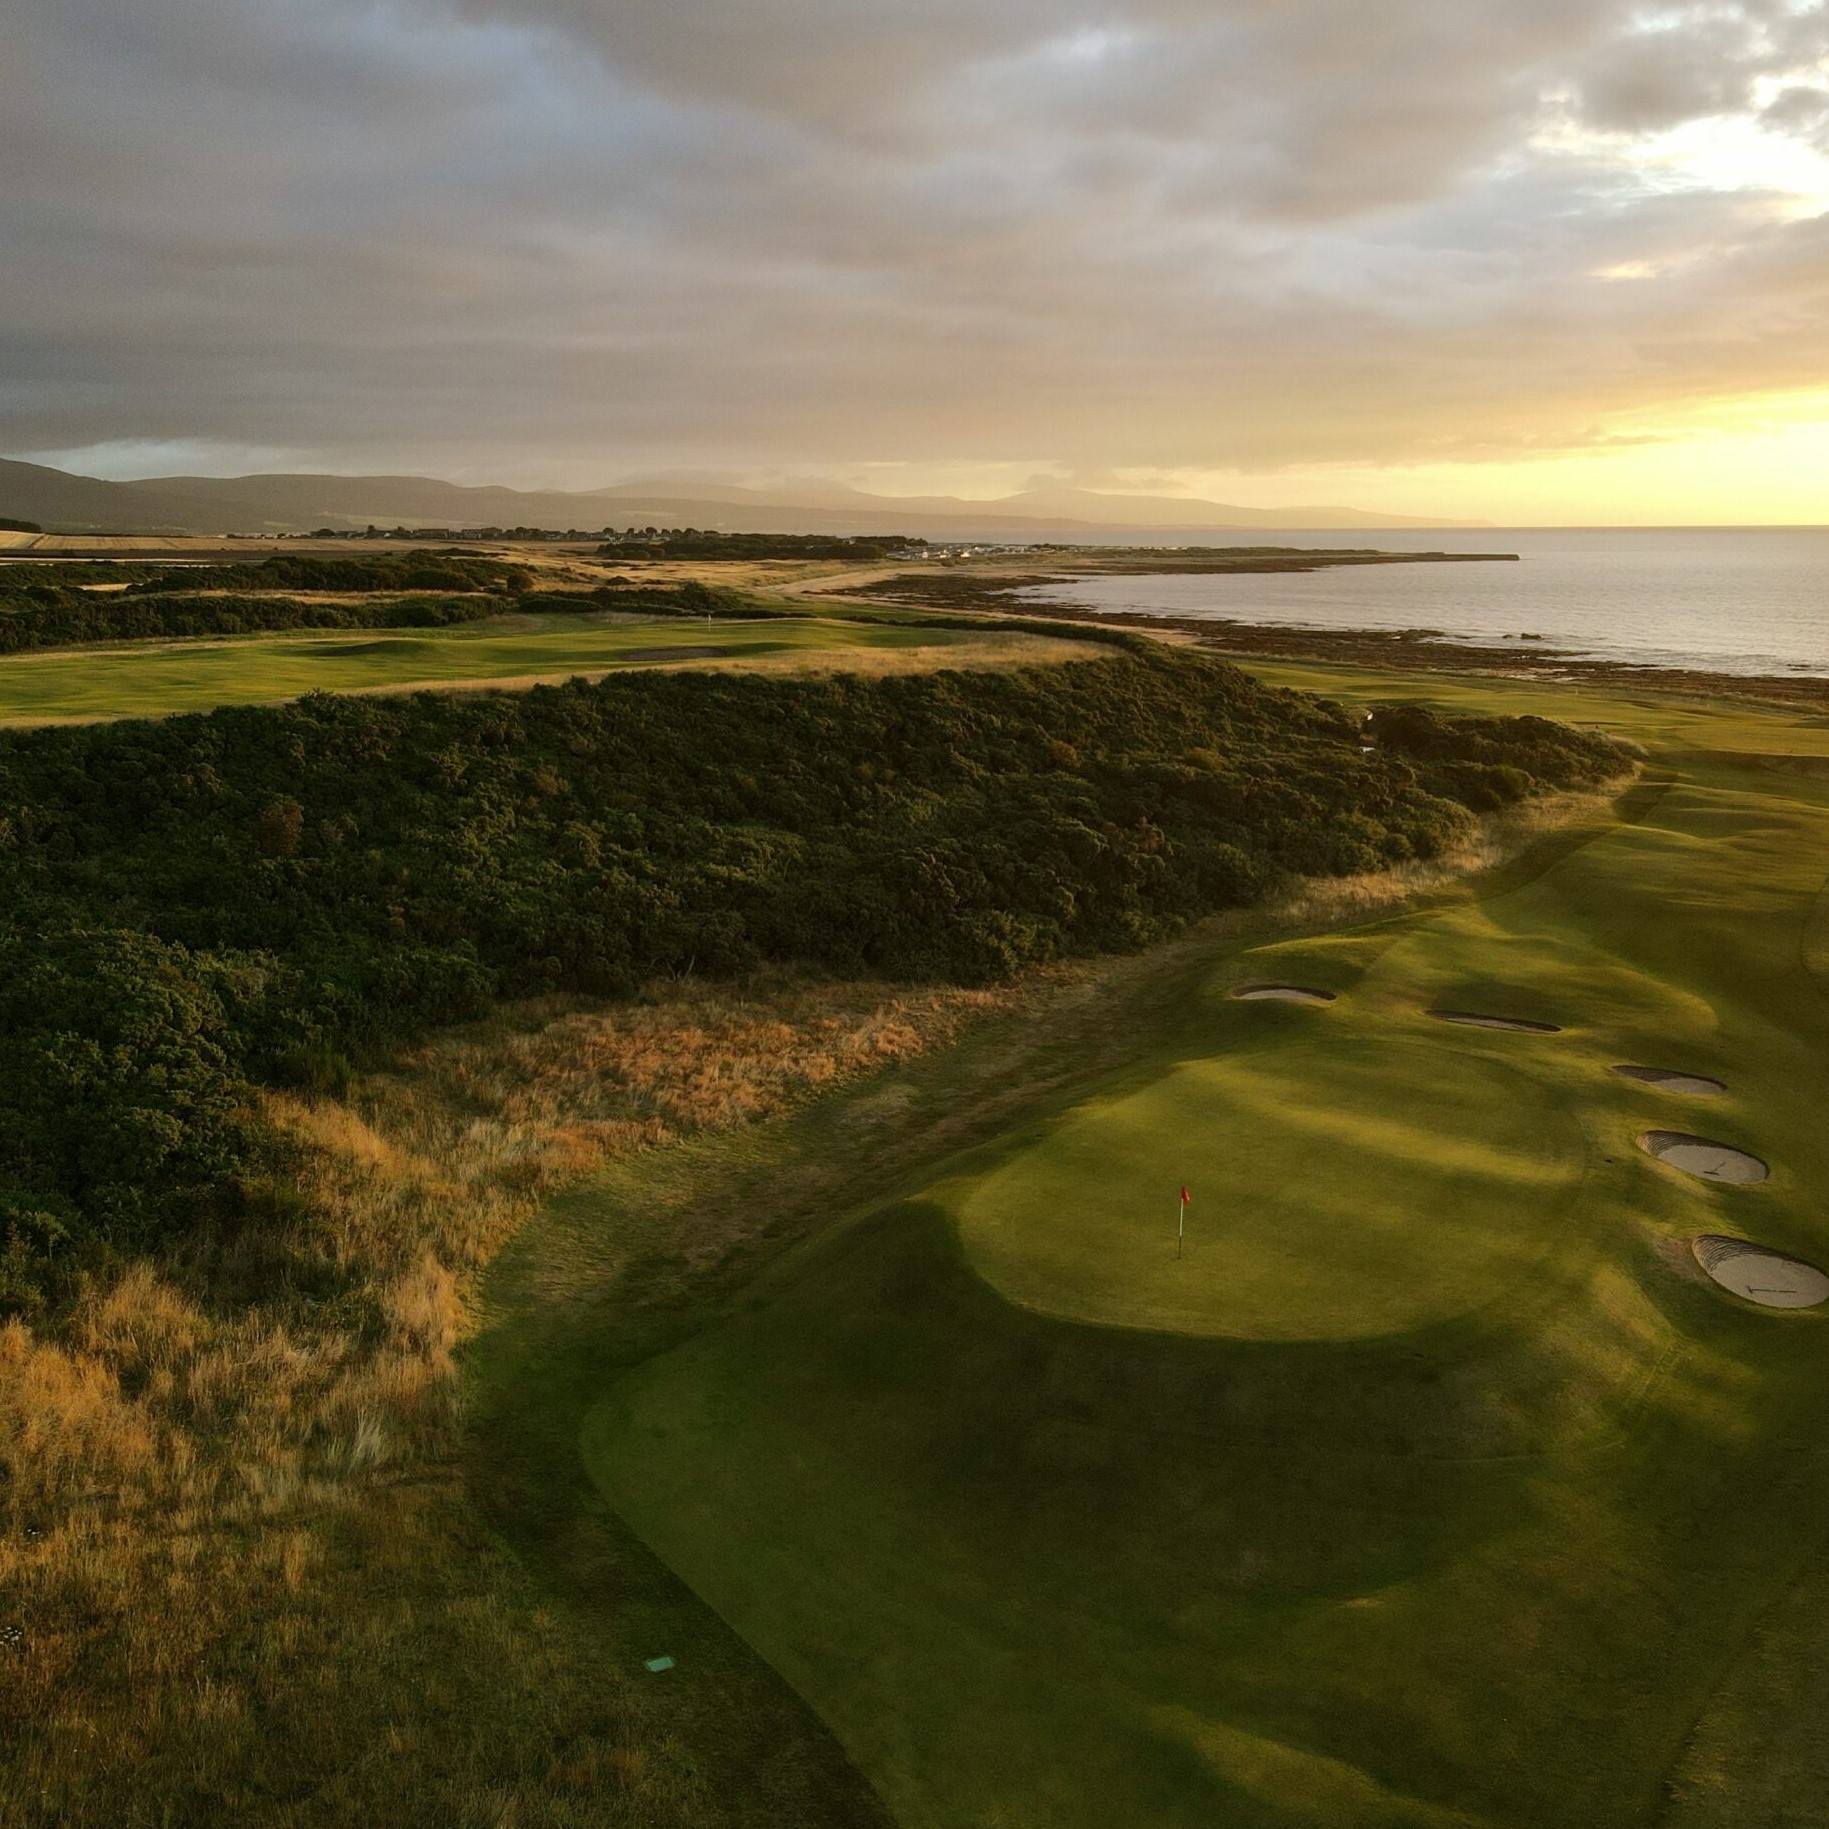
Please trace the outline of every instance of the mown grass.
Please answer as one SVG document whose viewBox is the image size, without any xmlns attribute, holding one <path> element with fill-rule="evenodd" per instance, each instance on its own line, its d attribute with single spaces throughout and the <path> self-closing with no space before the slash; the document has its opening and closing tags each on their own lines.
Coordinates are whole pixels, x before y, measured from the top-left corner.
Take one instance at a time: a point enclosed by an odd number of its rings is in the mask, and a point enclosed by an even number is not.
<svg viewBox="0 0 1829 1829">
<path fill-rule="evenodd" d="M 506 617 L 444 629 L 293 633 L 57 650 L 0 658 L 0 724 L 163 715 L 224 705 L 276 702 L 316 691 L 386 691 L 424 686 L 519 685 L 628 667 L 689 664 L 792 665 L 838 661 L 863 667 L 1004 664 L 1089 650 L 1015 635 L 809 618 L 760 621 L 547 615 Z"/>
<path fill-rule="evenodd" d="M 841 1099 L 781 1126 L 672 1156 L 659 1180 L 613 1173 L 566 1197 L 502 1261 L 503 1319 L 480 1359 L 488 1440 L 555 1418 L 524 1479 L 583 1464 L 610 1505 L 814 1704 L 905 1825 L 1431 1825 L 1534 1829 L 1817 1821 L 1807 1679 L 1821 1640 L 1784 1609 L 1822 1549 L 1829 1483 L 1819 1396 L 1829 1354 L 1824 1316 L 1754 1312 L 1711 1288 L 1686 1253 L 1692 1233 L 1729 1230 L 1829 1262 L 1820 1076 L 1825 1004 L 1811 965 L 1829 840 L 1828 727 L 1743 707 L 1301 667 L 1263 670 L 1293 685 L 1588 718 L 1643 742 L 1653 774 L 1615 810 L 1426 905 L 1330 935 L 1166 953 L 1110 1002 L 1015 1047 L 984 1040 L 897 1075 L 905 1125 L 859 1160 Z M 674 1264 L 675 1303 L 635 1301 L 623 1250 L 703 1210 L 806 1242 L 727 1300 Z M 1651 1124 L 1694 1124 L 1773 1162 L 1760 1188 L 1714 1188 L 1651 1162 L 1632 1143 Z M 1616 1060 L 1685 1067 L 1729 1083 L 1706 1110 L 1607 1073 Z M 1335 987 L 1326 1009 L 1226 1002 L 1243 977 Z M 1482 1009 L 1562 1024 L 1554 1036 L 1457 1029 L 1428 1020 L 1429 1007 Z M 1195 1248 L 1173 1264 L 1174 1192 L 1193 1183 Z M 1765 1708 L 1757 1784 L 1739 1741 Z"/>
<path fill-rule="evenodd" d="M 1010 1301 L 1074 1320 L 1232 1338 L 1349 1339 L 1420 1327 L 1496 1300 L 1570 1251 L 1568 1218 L 1585 1168 L 1581 1135 L 1553 1085 L 1495 1051 L 1420 1033 L 1421 1012 L 1395 1009 L 1379 1021 L 1332 1021 L 1336 1011 L 1231 1011 L 1209 996 L 1212 1053 L 1171 1063 L 1142 1086 L 1080 1104 L 1031 1148 L 968 1180 L 952 1209 L 973 1268 Z M 1186 1238 L 1177 1250 L 1179 1186 L 1197 1188 Z M 1395 1052 L 1409 1053 L 1399 1101 L 1391 1100 Z"/>
</svg>

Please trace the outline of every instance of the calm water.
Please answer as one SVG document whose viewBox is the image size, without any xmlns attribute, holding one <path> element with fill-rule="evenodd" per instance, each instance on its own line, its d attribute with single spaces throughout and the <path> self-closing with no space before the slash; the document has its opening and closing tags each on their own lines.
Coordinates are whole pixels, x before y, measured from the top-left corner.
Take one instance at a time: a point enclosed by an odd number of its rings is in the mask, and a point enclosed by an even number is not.
<svg viewBox="0 0 1829 1829">
<path fill-rule="evenodd" d="M 1105 576 L 1040 588 L 1038 595 L 1110 611 L 1162 613 L 1324 629 L 1432 629 L 1458 641 L 1511 648 L 1504 636 L 1537 633 L 1550 645 L 1594 658 L 1725 672 L 1829 674 L 1829 528 L 1813 529 L 1507 529 L 1240 534 L 1212 545 L 1375 546 L 1382 550 L 1506 551 L 1521 554 L 1517 563 L 1360 567 L 1306 574 Z"/>
</svg>

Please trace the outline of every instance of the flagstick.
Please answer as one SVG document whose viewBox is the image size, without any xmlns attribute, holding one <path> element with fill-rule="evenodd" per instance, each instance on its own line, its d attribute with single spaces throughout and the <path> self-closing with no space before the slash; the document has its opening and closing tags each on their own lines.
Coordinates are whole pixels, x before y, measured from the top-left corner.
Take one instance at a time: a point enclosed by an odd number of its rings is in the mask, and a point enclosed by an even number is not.
<svg viewBox="0 0 1829 1829">
<path fill-rule="evenodd" d="M 1183 1239 L 1185 1224 L 1186 1202 L 1178 1202 L 1177 1251 L 1177 1261 L 1182 1258 Z"/>
</svg>

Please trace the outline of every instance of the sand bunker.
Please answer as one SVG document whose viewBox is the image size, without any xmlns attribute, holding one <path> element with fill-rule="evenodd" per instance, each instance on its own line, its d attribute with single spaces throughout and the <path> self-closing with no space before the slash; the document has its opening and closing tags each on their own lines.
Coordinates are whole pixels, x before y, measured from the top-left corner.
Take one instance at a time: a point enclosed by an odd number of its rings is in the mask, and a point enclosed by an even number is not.
<svg viewBox="0 0 1829 1829">
<path fill-rule="evenodd" d="M 1637 1138 L 1638 1146 L 1661 1162 L 1702 1178 L 1721 1183 L 1744 1185 L 1765 1181 L 1769 1172 L 1766 1163 L 1749 1153 L 1722 1143 L 1686 1133 L 1651 1129 Z"/>
<path fill-rule="evenodd" d="M 1457 1024 L 1493 1029 L 1547 1034 L 1561 1032 L 1560 1025 L 1477 1013 L 1442 1010 L 1432 1010 L 1427 1013 L 1435 1019 Z"/>
<path fill-rule="evenodd" d="M 1695 1096 L 1717 1096 L 1725 1093 L 1727 1089 L 1724 1083 L 1710 1077 L 1657 1068 L 1633 1065 L 1615 1065 L 1610 1070 L 1616 1074 L 1647 1084 L 1664 1091 Z"/>
<path fill-rule="evenodd" d="M 1748 1301 L 1772 1308 L 1809 1308 L 1829 1300 L 1829 1276 L 1813 1265 L 1743 1239 L 1713 1234 L 1695 1237 L 1691 1249 L 1699 1264 L 1716 1283 Z"/>
<path fill-rule="evenodd" d="M 635 663 L 669 663 L 703 659 L 728 658 L 737 651 L 728 647 L 680 645 L 631 649 L 606 658 L 614 660 Z"/>
<path fill-rule="evenodd" d="M 1317 1004 L 1329 1003 L 1335 1000 L 1336 993 L 1311 988 L 1279 983 L 1239 986 L 1229 992 L 1233 999 L 1251 1001 L 1284 1001 Z"/>
</svg>

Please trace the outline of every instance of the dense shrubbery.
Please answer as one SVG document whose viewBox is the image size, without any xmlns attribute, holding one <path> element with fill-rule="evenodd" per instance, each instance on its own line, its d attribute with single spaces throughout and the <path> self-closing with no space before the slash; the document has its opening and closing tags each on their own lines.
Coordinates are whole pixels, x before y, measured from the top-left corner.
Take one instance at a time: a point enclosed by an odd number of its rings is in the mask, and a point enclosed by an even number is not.
<svg viewBox="0 0 1829 1829">
<path fill-rule="evenodd" d="M 511 599 L 472 595 L 452 598 L 401 596 L 368 603 L 338 603 L 273 596 L 162 596 L 100 595 L 38 587 L 30 597 L 0 597 L 0 654 L 61 646 L 285 630 L 447 626 L 503 613 L 515 607 Z"/>
<path fill-rule="evenodd" d="M 1421 706 L 1380 707 L 1367 722 L 1367 731 L 1386 752 L 1421 763 L 1446 790 L 1475 810 L 1487 811 L 1518 802 L 1538 790 L 1540 781 L 1555 778 L 1573 734 L 1565 726 L 1534 716 L 1480 719 L 1447 719 Z"/>
<path fill-rule="evenodd" d="M 586 614 L 610 609 L 631 614 L 752 618 L 794 613 L 758 607 L 734 591 L 688 582 L 677 585 L 614 585 L 584 593 L 548 592 L 506 597 L 473 592 L 455 596 L 395 594 L 360 602 L 337 602 L 276 595 L 174 594 L 162 586 L 158 594 L 97 593 L 40 582 L 9 593 L 0 588 L 0 654 L 96 643 L 309 629 L 430 628 L 466 623 L 514 611 Z"/>
<path fill-rule="evenodd" d="M 258 984 L 260 976 L 134 931 L 53 930 L 0 936 L 0 1146 L 0 1307 L 30 1297 L 48 1264 L 91 1240 L 127 1245 L 197 1223 L 239 1205 L 233 1177 L 258 1151 L 238 1090 L 237 1062 L 246 1050 L 236 1026 L 237 1007 Z"/>
<path fill-rule="evenodd" d="M 469 591 L 516 592 L 529 588 L 533 580 L 525 568 L 502 560 L 465 554 L 416 551 L 325 557 L 303 554 L 276 554 L 259 561 L 206 566 L 169 567 L 128 587 L 138 595 L 175 591 L 319 591 L 342 592 L 420 591 L 462 592 Z"/>
<path fill-rule="evenodd" d="M 630 614 L 691 616 L 746 619 L 761 619 L 805 615 L 805 610 L 766 607 L 737 590 L 692 580 L 672 585 L 636 584 L 620 577 L 608 581 L 585 597 L 564 593 L 539 593 L 524 599 L 524 608 L 610 609 Z"/>
<path fill-rule="evenodd" d="M 85 584 L 122 585 L 180 570 L 184 568 L 124 561 L 96 561 L 25 559 L 16 558 L 0 563 L 0 594 L 30 594 L 33 586 L 59 588 Z"/>
<path fill-rule="evenodd" d="M 350 1057 L 484 1009 L 491 997 L 561 988 L 616 994 L 668 970 L 733 971 L 763 960 L 806 960 L 840 970 L 984 980 L 1062 953 L 1134 947 L 1205 911 L 1253 901 L 1286 874 L 1361 871 L 1436 853 L 1464 828 L 1468 803 L 1605 778 L 1621 764 L 1604 740 L 1531 721 L 1441 725 L 1405 754 L 1396 735 L 1363 756 L 1359 724 L 1335 706 L 1262 687 L 1229 665 L 1138 647 L 1075 666 L 866 679 L 694 674 L 623 676 L 512 695 L 305 699 L 289 707 L 0 735 L 0 890 L 14 915 L 0 1016 L 12 1041 L 0 1097 L 14 1296 L 56 1259 L 224 1206 L 246 1156 L 233 1090 L 244 1078 L 325 1081 Z"/>
</svg>

